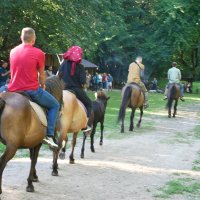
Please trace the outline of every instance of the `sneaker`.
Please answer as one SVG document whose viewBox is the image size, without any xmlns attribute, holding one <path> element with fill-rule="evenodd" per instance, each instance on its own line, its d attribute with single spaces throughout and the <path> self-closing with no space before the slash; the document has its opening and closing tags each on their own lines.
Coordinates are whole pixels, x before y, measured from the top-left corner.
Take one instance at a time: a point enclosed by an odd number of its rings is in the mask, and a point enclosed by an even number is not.
<svg viewBox="0 0 200 200">
<path fill-rule="evenodd" d="M 43 140 L 44 145 L 45 144 L 48 144 L 50 148 L 57 149 L 58 147 L 57 143 L 56 145 L 52 137 L 46 136 Z"/>
<path fill-rule="evenodd" d="M 88 126 L 84 129 L 83 130 L 84 133 L 88 132 L 92 130 L 90 126 L 86 125 Z"/>
<path fill-rule="evenodd" d="M 167 100 L 167 96 L 165 96 L 163 100 Z"/>
<path fill-rule="evenodd" d="M 184 102 L 186 100 L 182 97 L 180 97 L 180 100 Z"/>
</svg>

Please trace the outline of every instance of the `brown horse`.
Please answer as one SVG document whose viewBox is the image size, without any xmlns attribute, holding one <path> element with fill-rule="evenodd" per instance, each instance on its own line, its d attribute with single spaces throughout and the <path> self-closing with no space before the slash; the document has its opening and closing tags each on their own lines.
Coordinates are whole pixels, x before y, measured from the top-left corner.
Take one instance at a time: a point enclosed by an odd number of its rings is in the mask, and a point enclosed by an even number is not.
<svg viewBox="0 0 200 200">
<path fill-rule="evenodd" d="M 168 101 L 166 106 L 168 109 L 168 117 L 171 118 L 171 110 L 173 102 L 174 100 L 174 109 L 173 116 L 174 118 L 177 112 L 177 108 L 178 102 L 180 95 L 180 86 L 178 84 L 172 83 L 174 84 L 169 84 L 168 93 L 167 92 Z"/>
<path fill-rule="evenodd" d="M 139 108 L 140 110 L 140 118 L 137 124 L 137 127 L 140 127 L 143 114 L 143 109 L 144 97 L 145 99 L 144 94 L 141 88 L 138 84 L 134 83 L 131 83 L 123 88 L 122 91 L 122 100 L 118 116 L 118 122 L 122 121 L 121 128 L 121 133 L 124 133 L 124 123 L 126 108 L 128 107 L 132 109 L 132 112 L 130 118 L 130 124 L 129 131 L 133 131 L 134 127 L 134 117 L 136 108 Z"/>
<path fill-rule="evenodd" d="M 111 98 L 107 96 L 106 95 L 103 91 L 100 91 L 95 94 L 97 100 L 93 101 L 93 110 L 88 122 L 88 123 L 92 128 L 91 135 L 90 133 L 91 144 L 90 148 L 93 153 L 95 152 L 94 143 L 94 137 L 96 130 L 97 124 L 100 123 L 101 134 L 100 139 L 99 145 L 103 145 L 103 138 L 104 122 L 104 118 L 107 105 L 107 101 Z M 81 158 L 84 158 L 85 142 L 87 135 L 86 133 L 83 133 L 83 141 L 81 151 Z"/>
<path fill-rule="evenodd" d="M 8 161 L 12 159 L 19 148 L 27 148 L 30 150 L 31 166 L 29 176 L 27 180 L 28 184 L 26 189 L 29 193 L 34 191 L 34 187 L 32 183 L 34 181 L 38 181 L 38 179 L 35 168 L 40 147 L 41 147 L 42 141 L 45 136 L 46 132 L 46 127 L 42 125 L 42 124 L 34 110 L 33 110 L 27 97 L 24 96 L 18 93 L 12 92 L 6 92 L 4 93 L 0 93 L 0 140 L 6 145 L 6 149 L 0 159 L 0 193 L 2 193 L 2 187 L 1 189 L 2 181 L 2 177 L 3 171 Z M 58 96 L 56 97 L 58 101 L 62 101 L 62 87 L 57 93 Z M 59 82 L 58 77 L 54 77 L 49 80 L 55 79 L 55 81 Z"/>
<path fill-rule="evenodd" d="M 63 102 L 64 104 L 60 121 L 61 127 L 61 132 L 60 136 L 58 140 L 59 149 L 58 151 L 54 151 L 53 162 L 53 168 L 52 175 L 57 177 L 58 173 L 58 166 L 57 162 L 58 156 L 59 155 L 61 159 L 65 159 L 65 150 L 66 144 L 68 140 L 68 133 L 73 133 L 73 137 L 71 143 L 71 152 L 69 157 L 69 161 L 71 164 L 75 163 L 74 154 L 74 150 L 76 143 L 77 136 L 80 130 L 86 127 L 87 123 L 87 118 L 86 111 L 82 103 L 78 100 L 74 94 L 69 91 L 65 90 L 63 92 Z M 60 148 L 61 149 L 60 156 L 59 154 Z"/>
</svg>

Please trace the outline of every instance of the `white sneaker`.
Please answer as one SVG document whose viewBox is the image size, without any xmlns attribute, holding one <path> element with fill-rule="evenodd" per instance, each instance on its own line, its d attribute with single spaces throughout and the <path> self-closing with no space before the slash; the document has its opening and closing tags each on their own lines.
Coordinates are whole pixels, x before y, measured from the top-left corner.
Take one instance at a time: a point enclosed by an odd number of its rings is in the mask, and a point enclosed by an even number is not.
<svg viewBox="0 0 200 200">
<path fill-rule="evenodd" d="M 47 136 L 43 139 L 43 143 L 48 144 L 50 148 L 57 149 L 58 147 L 57 143 L 56 145 L 55 142 L 54 143 L 53 138 Z"/>
<path fill-rule="evenodd" d="M 88 132 L 92 130 L 90 126 L 87 125 L 86 129 L 83 130 L 84 134 L 86 132 Z"/>
</svg>

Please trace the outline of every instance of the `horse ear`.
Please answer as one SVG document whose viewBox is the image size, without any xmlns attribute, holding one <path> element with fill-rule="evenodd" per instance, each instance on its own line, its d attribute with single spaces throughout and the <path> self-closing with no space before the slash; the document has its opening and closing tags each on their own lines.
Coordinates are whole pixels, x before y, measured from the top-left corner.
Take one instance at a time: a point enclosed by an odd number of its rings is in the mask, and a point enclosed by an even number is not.
<svg viewBox="0 0 200 200">
<path fill-rule="evenodd" d="M 107 100 L 107 102 L 110 98 L 110 96 L 106 98 Z"/>
</svg>

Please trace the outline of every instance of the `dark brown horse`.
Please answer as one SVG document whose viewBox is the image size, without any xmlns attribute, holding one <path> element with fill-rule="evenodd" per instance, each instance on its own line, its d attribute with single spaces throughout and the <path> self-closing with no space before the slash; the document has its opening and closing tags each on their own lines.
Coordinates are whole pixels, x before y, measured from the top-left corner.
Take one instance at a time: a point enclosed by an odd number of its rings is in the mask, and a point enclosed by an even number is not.
<svg viewBox="0 0 200 200">
<path fill-rule="evenodd" d="M 140 110 L 140 118 L 137 124 L 137 127 L 140 127 L 143 114 L 143 109 L 144 97 L 145 99 L 144 94 L 140 86 L 135 83 L 131 83 L 123 88 L 122 91 L 122 100 L 118 116 L 118 122 L 122 121 L 121 128 L 121 133 L 124 133 L 124 123 L 126 108 L 128 107 L 132 109 L 132 112 L 130 118 L 130 124 L 129 131 L 133 131 L 134 127 L 134 117 L 136 108 L 139 108 Z"/>
<path fill-rule="evenodd" d="M 180 86 L 178 84 L 172 83 L 174 84 L 169 84 L 168 92 L 167 97 L 168 97 L 168 101 L 166 106 L 168 110 L 168 117 L 171 118 L 171 110 L 173 102 L 174 100 L 174 109 L 173 116 L 174 118 L 177 113 L 177 108 L 178 102 L 180 95 Z"/>
<path fill-rule="evenodd" d="M 2 193 L 2 187 L 1 189 L 2 181 L 2 177 L 3 171 L 8 161 L 12 159 L 19 148 L 27 148 L 30 150 L 31 166 L 29 176 L 27 180 L 28 184 L 26 189 L 29 193 L 34 191 L 34 187 L 32 183 L 33 181 L 37 181 L 38 179 L 35 168 L 40 147 L 41 147 L 43 138 L 45 137 L 46 131 L 46 127 L 42 125 L 42 124 L 34 110 L 33 110 L 27 97 L 24 96 L 18 93 L 12 92 L 6 92 L 4 93 L 0 93 L 0 138 L 2 142 L 6 145 L 6 149 L 0 159 L 0 193 Z M 58 101 L 62 101 L 62 88 L 60 88 L 60 91 L 56 91 L 57 95 L 56 97 Z M 56 82 L 60 82 L 57 77 L 53 77 L 49 80 L 55 79 Z"/>
<path fill-rule="evenodd" d="M 100 141 L 99 144 L 102 145 L 103 145 L 103 139 L 104 121 L 105 113 L 107 105 L 107 101 L 108 101 L 110 97 L 107 97 L 105 93 L 102 91 L 100 91 L 96 93 L 96 99 L 97 100 L 93 101 L 93 110 L 91 116 L 90 116 L 88 124 L 92 127 L 92 130 L 90 134 L 91 143 L 90 150 L 91 148 L 91 152 L 95 152 L 94 145 L 94 137 L 96 130 L 97 124 L 100 123 L 100 127 L 101 131 Z M 86 133 L 83 133 L 83 142 L 81 150 L 81 158 L 84 158 L 85 142 L 87 135 Z"/>
</svg>

